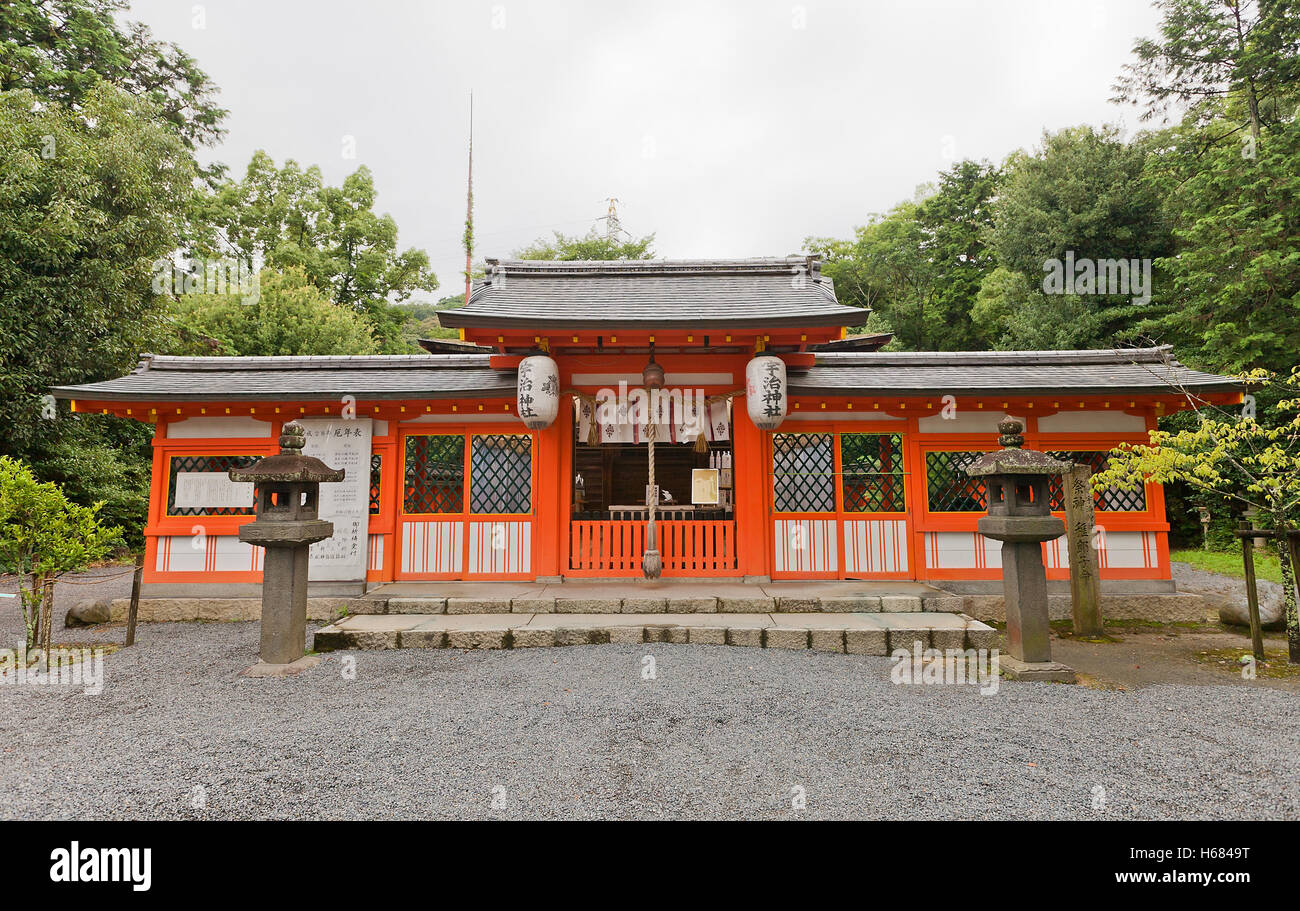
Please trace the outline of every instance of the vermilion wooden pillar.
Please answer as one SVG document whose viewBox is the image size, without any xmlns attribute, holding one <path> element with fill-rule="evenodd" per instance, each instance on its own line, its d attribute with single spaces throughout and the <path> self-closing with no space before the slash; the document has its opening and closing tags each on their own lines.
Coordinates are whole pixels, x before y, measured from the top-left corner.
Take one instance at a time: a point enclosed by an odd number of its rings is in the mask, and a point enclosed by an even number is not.
<svg viewBox="0 0 1300 911">
<path fill-rule="evenodd" d="M 1163 521 L 1162 529 L 1156 533 L 1158 578 L 1165 579 L 1171 578 L 1172 572 L 1169 551 L 1169 540 L 1166 503 L 1162 484 L 1148 481 L 1145 485 L 1145 490 L 1147 509 L 1149 514 Z M 1147 433 L 1158 429 L 1158 421 L 1153 409 L 1146 413 Z"/>
<path fill-rule="evenodd" d="M 567 527 L 569 487 L 567 482 L 570 472 L 573 415 L 571 402 L 565 397 L 562 401 L 556 420 L 548 427 L 536 433 L 537 449 L 534 480 L 536 518 L 535 525 L 533 574 L 538 577 L 560 576 L 567 561 L 568 531 Z"/>
<path fill-rule="evenodd" d="M 904 492 L 906 504 L 909 549 L 908 562 L 911 578 L 921 580 L 928 579 L 926 543 L 925 531 L 920 528 L 922 517 L 927 515 L 926 484 L 926 467 L 920 446 L 919 419 L 914 416 L 908 416 L 903 445 L 905 471 Z"/>
<path fill-rule="evenodd" d="M 159 419 L 156 424 L 152 445 L 151 484 L 145 533 L 145 562 L 142 577 L 143 582 L 152 582 L 156 572 L 158 543 L 157 526 L 166 509 L 169 478 L 167 460 L 163 454 L 163 448 L 167 434 L 167 421 Z"/>
<path fill-rule="evenodd" d="M 734 400 L 733 415 L 733 466 L 738 567 L 745 576 L 771 576 L 769 541 L 771 518 L 768 506 L 769 476 L 767 469 L 767 435 L 756 427 L 749 417 L 744 397 L 739 396 Z"/>
</svg>

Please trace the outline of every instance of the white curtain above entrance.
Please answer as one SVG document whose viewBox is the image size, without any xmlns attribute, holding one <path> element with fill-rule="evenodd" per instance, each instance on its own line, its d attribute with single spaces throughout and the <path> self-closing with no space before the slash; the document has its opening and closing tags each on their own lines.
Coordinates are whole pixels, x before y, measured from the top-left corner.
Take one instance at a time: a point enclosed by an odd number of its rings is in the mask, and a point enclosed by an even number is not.
<svg viewBox="0 0 1300 911">
<path fill-rule="evenodd" d="M 730 400 L 714 401 L 703 408 L 695 396 L 674 396 L 663 399 L 656 430 L 655 442 L 693 444 L 702 432 L 709 441 L 730 440 Z M 604 443 L 645 443 L 649 435 L 648 416 L 636 402 L 628 403 L 611 396 L 608 401 L 598 400 L 596 407 L 589 401 L 576 400 L 579 442 L 589 441 L 593 421 L 599 422 L 599 442 Z"/>
</svg>

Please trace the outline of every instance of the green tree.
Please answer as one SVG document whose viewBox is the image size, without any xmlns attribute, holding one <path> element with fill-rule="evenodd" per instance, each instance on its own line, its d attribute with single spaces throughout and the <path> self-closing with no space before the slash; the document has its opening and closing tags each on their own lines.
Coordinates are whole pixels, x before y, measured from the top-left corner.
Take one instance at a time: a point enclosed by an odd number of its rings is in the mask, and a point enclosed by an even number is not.
<svg viewBox="0 0 1300 911">
<path fill-rule="evenodd" d="M 258 356 L 313 355 L 357 355 L 379 353 L 369 320 L 354 310 L 334 304 L 318 287 L 311 283 L 302 267 L 291 267 L 282 272 L 264 268 L 260 274 L 258 291 L 250 304 L 241 295 L 182 295 L 175 301 L 172 312 L 177 338 L 168 348 L 168 353 L 202 355 Z"/>
<path fill-rule="evenodd" d="M 998 267 L 984 278 L 971 311 L 971 318 L 991 348 L 1003 350 L 1064 350 L 1097 347 L 1102 336 L 1101 319 L 1094 304 L 1075 295 L 1045 295 L 1039 285 L 1020 273 L 1005 267 Z"/>
<path fill-rule="evenodd" d="M 41 624 L 48 632 L 51 622 L 47 590 L 60 575 L 84 569 L 93 562 L 104 559 L 122 542 L 119 529 L 101 524 L 98 517 L 99 504 L 89 507 L 72 504 L 56 484 L 39 482 L 28 467 L 18 460 L 0 455 L 0 562 L 19 577 L 19 607 L 24 623 L 27 649 L 34 647 Z M 42 601 L 46 606 L 42 617 Z"/>
<path fill-rule="evenodd" d="M 1041 283 L 1046 259 L 1063 259 L 1068 251 L 1087 258 L 1154 258 L 1170 251 L 1169 231 L 1163 222 L 1159 192 L 1144 181 L 1145 152 L 1120 140 L 1114 127 L 1095 129 L 1087 125 L 1044 134 L 1039 148 L 1032 154 L 1017 153 L 1008 160 L 1005 179 L 994 209 L 994 225 L 988 235 L 999 262 Z"/>
<path fill-rule="evenodd" d="M 1064 264 L 1070 254 L 1077 260 L 1116 260 L 1150 262 L 1171 252 L 1171 239 L 1158 187 L 1146 179 L 1144 171 L 1147 156 L 1144 147 L 1122 143 L 1115 129 L 1083 126 L 1046 134 L 1034 154 L 1018 153 L 1010 157 L 987 237 L 1000 265 L 1023 276 L 1027 284 L 1015 308 L 994 305 L 1012 289 L 1004 276 L 989 276 L 990 285 L 982 289 L 980 309 L 986 331 L 997 347 L 1033 347 L 1054 337 L 1070 347 L 1088 348 L 1117 345 L 1132 335 L 1133 325 L 1152 316 L 1149 302 L 1134 302 L 1135 293 L 1075 295 L 1043 292 L 1049 264 Z"/>
<path fill-rule="evenodd" d="M 406 332 L 413 350 L 422 350 L 418 344 L 418 339 L 459 339 L 459 330 L 443 327 L 439 318 L 439 312 L 463 306 L 465 302 L 463 292 L 444 297 L 432 302 L 428 301 L 410 302 L 400 305 L 401 309 L 407 316 Z"/>
<path fill-rule="evenodd" d="M 436 301 L 415 301 L 403 304 L 403 308 L 415 321 L 423 321 L 432 317 L 436 318 L 437 314 L 446 310 L 458 308 L 464 305 L 464 296 L 460 293 L 444 296 Z"/>
<path fill-rule="evenodd" d="M 970 317 L 982 280 L 996 265 L 993 253 L 987 249 L 985 237 L 992 226 L 993 201 L 1001 178 L 999 170 L 986 162 L 963 160 L 940 174 L 937 192 L 923 201 L 917 212 L 917 221 L 923 236 L 922 252 L 933 273 L 934 294 L 920 314 L 921 335 L 918 346 L 946 350 L 979 349 L 985 347 L 982 333 Z"/>
<path fill-rule="evenodd" d="M 1113 484 L 1135 490 L 1145 479 L 1159 483 L 1183 482 L 1197 490 L 1242 507 L 1254 507 L 1258 526 L 1277 532 L 1300 527 L 1300 368 L 1282 377 L 1257 370 L 1241 378 L 1256 386 L 1272 387 L 1276 413 L 1262 420 L 1207 407 L 1193 395 L 1186 396 L 1200 419 L 1192 429 L 1151 431 L 1149 445 L 1124 444 L 1114 450 L 1107 469 L 1093 476 L 1093 488 L 1100 491 Z M 1300 663 L 1300 622 L 1297 615 L 1296 583 L 1284 535 L 1273 538 L 1281 562 L 1290 663 Z"/>
<path fill-rule="evenodd" d="M 398 228 L 392 216 L 374 212 L 377 196 L 371 172 L 363 166 L 347 177 L 339 188 L 325 185 L 318 167 L 303 169 L 291 159 L 280 169 L 264 151 L 253 155 L 242 181 L 228 180 L 200 204 L 198 219 L 209 229 L 195 249 L 204 256 L 228 256 L 233 248 L 246 259 L 279 270 L 298 268 L 337 304 L 362 312 L 371 320 L 384 350 L 405 350 L 402 332 L 407 314 L 393 306 L 419 291 L 435 291 L 438 286 L 426 252 L 414 248 L 398 251 Z"/>
<path fill-rule="evenodd" d="M 585 236 L 565 235 L 556 230 L 553 241 L 541 238 L 514 253 L 515 258 L 530 260 L 637 260 L 654 258 L 652 246 L 656 235 L 650 234 L 640 238 L 629 237 L 625 239 L 598 233 L 594 227 Z"/>
<path fill-rule="evenodd" d="M 922 316 L 935 291 L 935 273 L 922 253 L 923 235 L 917 217 L 918 203 L 903 202 L 883 215 L 873 215 L 866 224 L 856 228 L 853 239 L 806 238 L 803 248 L 822 257 L 824 274 L 831 278 L 839 300 L 846 305 L 871 308 L 872 312 L 864 332 L 894 332 L 895 338 L 890 347 L 916 350 L 924 343 Z"/>
<path fill-rule="evenodd" d="M 1300 123 L 1294 120 L 1270 126 L 1254 157 L 1243 156 L 1233 143 L 1209 147 L 1199 157 L 1187 156 L 1165 183 L 1168 217 L 1173 222 L 1176 247 L 1169 256 L 1158 261 L 1165 307 L 1137 326 L 1137 330 L 1175 344 L 1190 359 L 1211 369 L 1233 372 L 1260 367 L 1283 373 L 1296 363 L 1300 344 Z"/>
<path fill-rule="evenodd" d="M 985 163 L 966 160 L 939 174 L 939 184 L 920 187 L 914 197 L 856 229 L 852 240 L 810 237 L 804 240 L 804 248 L 823 257 L 823 272 L 831 278 L 842 304 L 871 307 L 874 315 L 866 328 L 870 331 L 893 331 L 897 348 L 951 350 L 986 347 L 982 334 L 970 317 L 983 277 L 996 266 L 983 238 L 990 225 L 991 205 L 999 180 L 998 170 Z"/>
<path fill-rule="evenodd" d="M 1116 83 L 1114 101 L 1140 106 L 1144 121 L 1165 113 L 1177 102 L 1203 124 L 1222 113 L 1224 100 L 1244 111 L 1240 122 L 1247 125 L 1256 144 L 1260 141 L 1265 127 L 1293 115 L 1300 79 L 1300 5 L 1293 0 L 1155 0 L 1162 13 L 1159 38 L 1139 40 L 1132 50 L 1137 58 Z"/>
<path fill-rule="evenodd" d="M 160 124 L 153 104 L 101 82 L 85 95 L 81 111 L 72 111 L 22 90 L 0 94 L 0 276 L 0 452 L 40 459 L 40 453 L 64 434 L 79 432 L 75 422 L 52 411 L 46 396 L 49 386 L 99 380 L 126 372 L 160 334 L 162 310 L 152 290 L 151 264 L 175 250 L 179 230 L 177 214 L 192 193 L 194 171 L 180 138 Z"/>
<path fill-rule="evenodd" d="M 109 415 L 78 414 L 58 422 L 59 431 L 43 439 L 35 452 L 33 468 L 41 479 L 56 483 L 71 500 L 82 505 L 100 503 L 98 515 L 107 524 L 120 527 L 127 546 L 138 551 L 144 544 L 143 529 L 147 520 L 153 450 L 154 425 Z"/>
<path fill-rule="evenodd" d="M 128 0 L 8 0 L 0 5 L 0 91 L 28 89 L 40 98 L 67 108 L 80 109 L 101 82 L 113 83 L 135 96 L 148 100 L 191 151 L 201 145 L 214 145 L 224 134 L 220 124 L 228 112 L 216 104 L 217 88 L 189 55 L 175 44 L 154 39 L 148 28 L 137 22 L 121 22 L 117 15 L 129 8 Z"/>
</svg>

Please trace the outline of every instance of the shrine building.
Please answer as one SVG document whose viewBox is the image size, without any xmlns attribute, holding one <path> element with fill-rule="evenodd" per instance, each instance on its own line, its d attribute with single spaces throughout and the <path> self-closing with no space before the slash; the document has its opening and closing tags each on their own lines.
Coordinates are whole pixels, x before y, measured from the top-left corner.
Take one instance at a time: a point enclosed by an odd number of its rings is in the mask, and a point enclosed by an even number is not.
<svg viewBox="0 0 1300 911">
<path fill-rule="evenodd" d="M 1167 348 L 1074 351 L 892 352 L 878 350 L 890 337 L 850 335 L 870 311 L 841 304 L 813 256 L 764 259 L 596 262 L 492 261 L 464 307 L 439 314 L 462 341 L 428 340 L 421 356 L 185 357 L 146 355 L 127 377 L 53 390 L 79 413 L 110 413 L 155 425 L 144 584 L 147 597 L 242 597 L 259 591 L 262 550 L 239 541 L 237 529 L 254 516 L 254 491 L 226 474 L 276 452 L 281 424 L 295 418 L 307 428 L 307 453 L 347 472 L 344 482 L 321 487 L 320 515 L 335 522 L 335 536 L 312 547 L 312 593 L 347 594 L 402 580 L 640 580 L 652 500 L 664 579 L 917 580 L 943 585 L 998 583 L 1000 546 L 975 531 L 986 507 L 984 486 L 963 468 L 997 443 L 997 423 L 1009 414 L 1023 421 L 1026 447 L 1100 468 L 1116 443 L 1145 443 L 1159 416 L 1189 407 L 1188 396 L 1223 406 L 1242 400 L 1234 381 L 1179 365 Z M 1172 589 L 1164 498 L 1158 484 L 1142 490 L 1108 490 L 1095 497 L 1103 585 Z M 1049 579 L 1068 578 L 1065 541 L 1043 544 Z M 1060 516 L 1060 484 L 1049 492 Z"/>
</svg>

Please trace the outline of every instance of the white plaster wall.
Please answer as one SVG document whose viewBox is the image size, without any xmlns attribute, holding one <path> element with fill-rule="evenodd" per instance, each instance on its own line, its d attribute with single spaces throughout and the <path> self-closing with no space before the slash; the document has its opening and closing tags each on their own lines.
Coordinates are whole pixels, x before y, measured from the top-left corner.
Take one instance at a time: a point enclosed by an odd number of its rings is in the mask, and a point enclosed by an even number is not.
<svg viewBox="0 0 1300 911">
<path fill-rule="evenodd" d="M 1120 411 L 1098 410 L 1083 410 L 1074 412 L 1063 412 L 1043 417 L 1038 420 L 1038 432 L 1045 433 L 1141 433 L 1147 431 L 1146 418 L 1140 415 L 1127 414 Z"/>
<path fill-rule="evenodd" d="M 997 411 L 959 408 L 950 419 L 938 414 L 928 416 L 920 419 L 918 423 L 919 432 L 923 434 L 930 433 L 998 433 L 997 424 L 1009 416 L 1005 412 Z M 1025 417 L 1011 415 L 1025 424 Z"/>
<path fill-rule="evenodd" d="M 907 521 L 901 519 L 873 520 L 845 519 L 844 530 L 845 572 L 852 574 L 887 573 L 904 572 L 908 570 L 907 539 Z"/>
<path fill-rule="evenodd" d="M 272 423 L 249 416 L 231 416 L 209 417 L 189 417 L 186 419 L 166 423 L 166 439 L 220 438 L 262 438 L 271 436 Z"/>
</svg>

